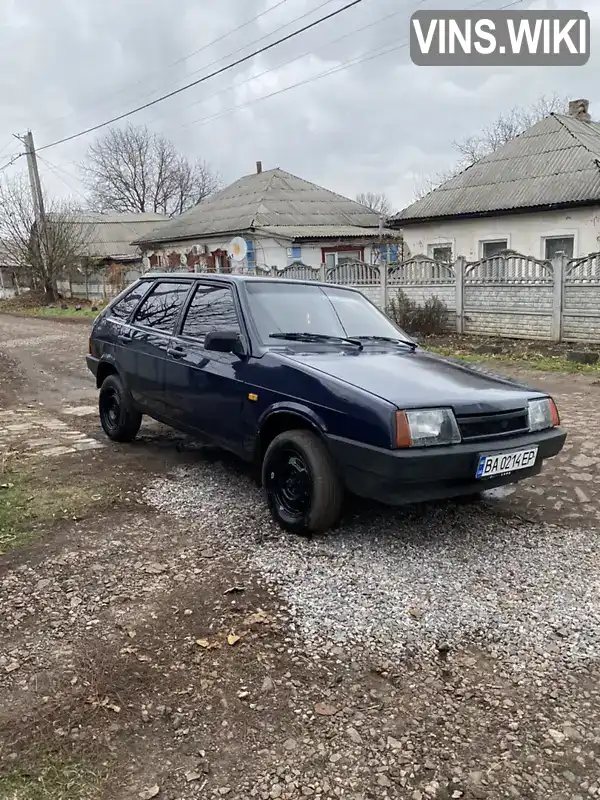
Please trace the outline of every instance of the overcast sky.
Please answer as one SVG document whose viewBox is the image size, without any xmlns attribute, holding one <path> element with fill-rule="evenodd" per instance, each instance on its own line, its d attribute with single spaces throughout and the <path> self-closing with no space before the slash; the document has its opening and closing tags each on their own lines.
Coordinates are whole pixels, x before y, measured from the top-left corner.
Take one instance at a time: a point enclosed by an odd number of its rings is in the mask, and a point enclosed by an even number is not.
<svg viewBox="0 0 600 800">
<path fill-rule="evenodd" d="M 364 0 L 360 5 L 231 71 L 130 118 L 170 137 L 187 156 L 204 158 L 229 182 L 254 170 L 258 159 L 266 170 L 277 166 L 349 196 L 366 190 L 386 192 L 397 210 L 411 202 L 420 176 L 448 169 L 456 159 L 451 140 L 473 132 L 516 104 L 532 103 L 542 94 L 590 99 L 592 116 L 600 119 L 600 0 L 525 0 L 514 8 L 576 8 L 588 11 L 592 19 L 592 56 L 586 67 L 493 69 L 416 67 L 410 62 L 407 45 L 410 15 L 419 8 L 500 9 L 508 0 Z M 3 25 L 0 29 L 0 76 L 3 104 L 0 120 L 0 165 L 20 149 L 12 134 L 32 129 L 38 147 L 114 116 L 245 54 L 345 4 L 342 0 L 98 0 L 1 0 Z M 41 177 L 47 192 L 82 199 L 77 167 L 94 134 L 41 152 Z M 259 99 L 303 81 L 310 81 L 269 98 Z M 267 12 L 237 31 L 233 30 L 262 12 Z M 308 80 L 331 70 L 338 70 L 317 80 Z M 390 47 L 393 51 L 379 57 L 371 57 Z M 342 67 L 354 59 L 366 59 L 352 66 Z M 22 159 L 11 170 L 25 166 Z"/>
</svg>

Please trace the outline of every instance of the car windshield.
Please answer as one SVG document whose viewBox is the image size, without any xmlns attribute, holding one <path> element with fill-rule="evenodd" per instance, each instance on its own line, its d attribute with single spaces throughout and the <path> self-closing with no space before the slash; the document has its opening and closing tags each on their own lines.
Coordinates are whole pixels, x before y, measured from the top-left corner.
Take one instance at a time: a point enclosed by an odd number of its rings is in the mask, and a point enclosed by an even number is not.
<svg viewBox="0 0 600 800">
<path fill-rule="evenodd" d="M 262 342 L 275 344 L 281 337 L 272 334 L 298 333 L 313 334 L 324 337 L 389 339 L 410 341 L 409 337 L 395 325 L 360 293 L 335 286 L 327 287 L 321 285 L 295 284 L 270 279 L 269 281 L 251 282 L 246 284 L 251 312 Z"/>
</svg>

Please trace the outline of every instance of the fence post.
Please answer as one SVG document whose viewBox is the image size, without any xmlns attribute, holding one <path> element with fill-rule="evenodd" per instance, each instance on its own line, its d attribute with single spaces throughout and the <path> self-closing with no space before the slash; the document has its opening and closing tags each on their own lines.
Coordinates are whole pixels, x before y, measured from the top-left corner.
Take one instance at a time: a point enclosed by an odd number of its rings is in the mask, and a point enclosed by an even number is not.
<svg viewBox="0 0 600 800">
<path fill-rule="evenodd" d="M 456 331 L 459 335 L 464 333 L 464 284 L 466 260 L 464 256 L 458 256 L 455 263 L 455 298 L 456 320 Z"/>
<path fill-rule="evenodd" d="M 380 282 L 381 280 L 380 288 L 382 311 L 387 314 L 389 299 L 388 282 L 389 264 L 387 260 L 383 260 L 379 265 L 380 275 Z"/>
<path fill-rule="evenodd" d="M 322 261 L 319 268 L 319 281 L 322 282 L 326 282 L 326 264 Z"/>
<path fill-rule="evenodd" d="M 562 318 L 563 298 L 564 278 L 566 258 L 565 254 L 559 254 L 552 259 L 553 287 L 552 316 L 552 325 L 551 336 L 553 341 L 558 342 L 562 341 Z"/>
</svg>

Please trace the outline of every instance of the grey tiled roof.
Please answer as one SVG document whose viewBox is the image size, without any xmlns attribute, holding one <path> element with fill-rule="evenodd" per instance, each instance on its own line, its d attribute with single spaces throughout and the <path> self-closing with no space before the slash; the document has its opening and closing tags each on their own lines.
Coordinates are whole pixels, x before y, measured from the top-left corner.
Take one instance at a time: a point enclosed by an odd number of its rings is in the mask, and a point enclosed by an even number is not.
<svg viewBox="0 0 600 800">
<path fill-rule="evenodd" d="M 366 238 L 379 237 L 379 227 L 368 227 L 333 225 L 310 225 L 302 226 L 284 225 L 282 226 L 269 226 L 258 229 L 260 232 L 283 237 L 293 240 L 298 239 L 345 238 L 351 237 Z M 382 232 L 383 236 L 397 238 L 400 234 L 396 230 L 384 228 Z"/>
<path fill-rule="evenodd" d="M 273 226 L 354 226 L 370 228 L 378 227 L 379 219 L 378 214 L 358 203 L 279 169 L 244 176 L 218 193 L 161 227 L 156 232 L 137 238 L 143 243 L 154 243 L 221 234 L 239 233 L 252 229 Z"/>
<path fill-rule="evenodd" d="M 600 202 L 600 124 L 580 121 L 573 117 L 553 114 L 533 126 L 522 134 L 403 210 L 392 219 L 401 223 L 435 218 L 487 213 L 522 208 L 532 208 L 577 203 Z"/>
<path fill-rule="evenodd" d="M 134 257 L 140 252 L 138 247 L 132 244 L 134 240 L 146 235 L 151 231 L 170 222 L 169 218 L 157 213 L 105 213 L 83 212 L 73 215 L 73 221 L 89 227 L 89 240 L 88 247 L 90 255 L 101 258 L 129 258 Z M 48 218 L 50 223 L 53 215 L 49 214 Z"/>
</svg>

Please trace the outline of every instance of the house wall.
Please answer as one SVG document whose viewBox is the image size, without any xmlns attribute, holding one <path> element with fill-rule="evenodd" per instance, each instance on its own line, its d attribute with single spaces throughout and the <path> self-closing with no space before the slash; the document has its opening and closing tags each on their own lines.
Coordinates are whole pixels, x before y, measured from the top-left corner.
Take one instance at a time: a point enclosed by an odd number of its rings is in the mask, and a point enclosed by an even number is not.
<svg viewBox="0 0 600 800">
<path fill-rule="evenodd" d="M 4 269 L 0 266 L 0 299 L 7 299 L 16 295 L 16 290 L 13 283 L 12 272 L 10 269 Z"/>
<path fill-rule="evenodd" d="M 482 256 L 481 241 L 507 238 L 509 249 L 541 259 L 545 256 L 543 237 L 552 236 L 574 236 L 574 257 L 582 256 L 600 250 L 600 205 L 593 207 L 510 215 L 477 219 L 461 219 L 450 221 L 412 225 L 408 223 L 403 229 L 404 241 L 411 253 L 429 255 L 428 246 L 435 244 L 451 244 L 453 259 L 462 255 L 469 261 L 476 261 Z"/>
<path fill-rule="evenodd" d="M 243 237 L 254 242 L 255 262 L 257 267 L 283 269 L 297 259 L 309 266 L 317 268 L 322 264 L 322 249 L 340 244 L 339 241 L 320 240 L 302 243 L 293 247 L 300 247 L 300 257 L 288 256 L 287 249 L 292 247 L 292 241 L 257 235 Z M 211 252 L 222 250 L 226 251 L 233 237 L 230 235 L 223 238 L 212 237 L 172 243 L 160 246 L 160 250 L 165 266 L 168 254 L 182 249 L 190 251 L 194 245 L 203 245 Z M 341 242 L 350 249 L 364 248 L 364 260 L 369 264 L 373 256 L 373 247 L 369 244 L 356 244 L 352 242 Z M 239 270 L 248 271 L 248 261 L 246 258 L 243 262 L 239 262 Z M 159 253 L 159 247 L 156 251 L 151 252 Z"/>
</svg>

